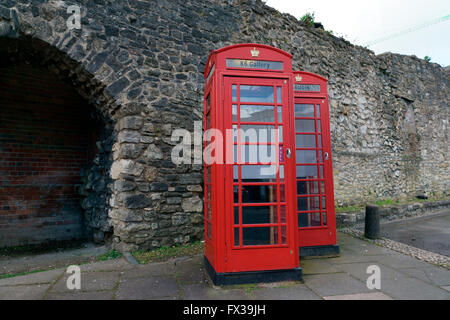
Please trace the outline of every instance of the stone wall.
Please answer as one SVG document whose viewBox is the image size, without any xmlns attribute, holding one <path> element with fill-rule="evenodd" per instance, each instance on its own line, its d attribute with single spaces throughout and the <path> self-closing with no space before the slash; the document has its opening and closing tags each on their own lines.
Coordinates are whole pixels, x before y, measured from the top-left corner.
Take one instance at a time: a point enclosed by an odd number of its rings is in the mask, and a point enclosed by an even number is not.
<svg viewBox="0 0 450 320">
<path fill-rule="evenodd" d="M 449 191 L 448 149 L 448 104 L 450 92 L 448 74 L 439 66 L 414 57 L 390 54 L 377 56 L 372 52 L 335 37 L 322 30 L 307 27 L 290 15 L 282 14 L 258 1 L 184 0 L 112 1 L 108 0 L 46 1 L 3 0 L 0 6 L 0 35 L 24 42 L 38 43 L 32 50 L 57 50 L 62 56 L 51 61 L 52 70 L 66 80 L 102 114 L 111 131 L 109 138 L 111 153 L 105 152 L 95 176 L 105 184 L 96 191 L 104 197 L 95 204 L 89 215 L 92 227 L 101 232 L 112 232 L 115 245 L 120 249 L 144 249 L 187 242 L 203 237 L 201 166 L 176 166 L 170 161 L 172 129 L 178 128 L 193 129 L 193 122 L 202 118 L 203 71 L 210 50 L 237 43 L 254 42 L 277 47 L 293 54 L 293 69 L 317 73 L 329 79 L 329 87 L 336 201 L 339 206 L 377 199 L 404 197 L 419 192 L 441 196 Z M 68 18 L 67 5 L 78 4 L 82 11 L 81 29 L 68 30 L 66 24 Z M 101 176 L 109 171 L 110 177 Z"/>
</svg>

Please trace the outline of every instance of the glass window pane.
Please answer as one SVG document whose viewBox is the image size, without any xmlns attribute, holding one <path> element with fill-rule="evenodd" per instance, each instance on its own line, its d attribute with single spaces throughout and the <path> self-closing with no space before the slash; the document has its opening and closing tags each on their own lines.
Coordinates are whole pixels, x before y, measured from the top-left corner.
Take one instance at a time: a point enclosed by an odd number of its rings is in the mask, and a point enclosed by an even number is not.
<svg viewBox="0 0 450 320">
<path fill-rule="evenodd" d="M 275 110 L 274 106 L 242 105 L 240 107 L 240 122 L 275 122 L 275 115 L 274 110 Z"/>
<path fill-rule="evenodd" d="M 274 103 L 274 88 L 271 86 L 256 86 L 240 85 L 240 102 L 249 102 L 270 103 Z"/>
<path fill-rule="evenodd" d="M 321 148 L 322 148 L 322 135 L 318 135 L 318 147 Z"/>
<path fill-rule="evenodd" d="M 279 168 L 279 176 L 280 182 L 284 182 L 284 165 L 280 165 Z"/>
<path fill-rule="evenodd" d="M 326 209 L 326 197 L 322 197 L 322 210 L 325 209 Z"/>
<path fill-rule="evenodd" d="M 319 194 L 318 181 L 298 181 L 297 184 L 297 194 L 300 195 Z"/>
<path fill-rule="evenodd" d="M 300 228 L 305 227 L 316 227 L 321 226 L 320 217 L 320 213 L 301 213 L 299 214 L 298 215 L 298 224 Z"/>
<path fill-rule="evenodd" d="M 262 143 L 275 143 L 276 133 L 275 126 L 269 125 L 241 125 L 240 136 L 241 142 Z"/>
<path fill-rule="evenodd" d="M 316 107 L 317 117 L 320 118 L 320 105 L 317 105 Z"/>
<path fill-rule="evenodd" d="M 233 178 L 234 182 L 238 182 L 239 180 L 239 167 L 238 165 L 234 165 L 233 168 Z"/>
<path fill-rule="evenodd" d="M 285 186 L 284 184 L 280 184 L 280 202 L 284 202 L 286 201 L 285 190 Z"/>
<path fill-rule="evenodd" d="M 283 141 L 283 126 L 278 126 L 278 135 L 279 143 L 282 143 Z"/>
<path fill-rule="evenodd" d="M 282 226 L 281 229 L 281 244 L 287 244 L 287 230 L 286 226 Z"/>
<path fill-rule="evenodd" d="M 317 128 L 318 128 L 317 132 L 321 132 L 321 122 L 319 119 L 317 122 Z"/>
<path fill-rule="evenodd" d="M 266 163 L 264 164 L 272 163 L 276 163 L 277 158 L 278 154 L 276 152 L 276 145 L 241 145 L 241 163 L 249 164 L 250 163 Z M 237 146 L 235 146 L 235 152 L 237 155 Z"/>
<path fill-rule="evenodd" d="M 301 119 L 303 120 L 295 120 L 295 124 L 296 132 L 303 133 L 315 132 L 315 120 L 305 120 Z"/>
<path fill-rule="evenodd" d="M 278 227 L 257 227 L 253 228 L 243 228 L 243 246 L 262 245 L 271 245 L 278 244 L 278 240 L 277 231 Z"/>
<path fill-rule="evenodd" d="M 235 228 L 234 231 L 234 244 L 235 246 L 239 246 L 240 244 L 240 237 L 239 228 Z"/>
<path fill-rule="evenodd" d="M 282 111 L 282 107 L 278 107 L 278 116 L 277 114 L 278 119 L 278 123 L 282 123 L 283 121 Z"/>
<path fill-rule="evenodd" d="M 326 226 L 327 224 L 327 216 L 326 212 L 324 212 L 322 213 L 323 221 L 323 225 Z"/>
<path fill-rule="evenodd" d="M 236 142 L 238 141 L 238 127 L 237 125 L 233 125 L 232 127 L 233 133 L 233 141 Z"/>
<path fill-rule="evenodd" d="M 261 185 L 263 186 L 242 186 L 242 203 L 272 203 L 277 202 L 277 188 L 274 184 L 274 186 Z"/>
<path fill-rule="evenodd" d="M 319 197 L 299 197 L 297 198 L 298 206 L 298 211 L 313 211 L 320 210 L 320 206 Z"/>
<path fill-rule="evenodd" d="M 286 223 L 286 207 L 284 206 L 280 206 L 280 215 L 281 223 Z"/>
<path fill-rule="evenodd" d="M 233 102 L 237 102 L 237 85 L 232 85 L 232 100 Z"/>
<path fill-rule="evenodd" d="M 309 117 L 314 118 L 314 105 L 312 104 L 295 104 L 295 117 Z"/>
<path fill-rule="evenodd" d="M 296 135 L 296 148 L 316 148 L 316 136 L 314 135 Z"/>
<path fill-rule="evenodd" d="M 297 150 L 296 153 L 296 162 L 299 163 L 317 163 L 317 155 L 316 150 Z"/>
<path fill-rule="evenodd" d="M 239 188 L 238 186 L 234 186 L 233 188 L 234 198 L 234 203 L 239 203 Z"/>
<path fill-rule="evenodd" d="M 237 122 L 238 120 L 238 118 L 237 105 L 233 105 L 232 108 L 232 120 L 233 122 Z"/>
<path fill-rule="evenodd" d="M 242 207 L 242 222 L 244 225 L 255 224 L 259 224 L 278 223 L 278 217 L 277 206 L 262 206 L 260 207 Z"/>
<path fill-rule="evenodd" d="M 239 225 L 239 207 L 234 207 L 234 223 L 235 225 Z"/>
<path fill-rule="evenodd" d="M 296 170 L 297 172 L 297 178 L 300 179 L 317 179 L 318 177 L 318 173 L 317 166 L 313 165 L 314 166 L 297 166 Z"/>
<path fill-rule="evenodd" d="M 323 181 L 320 182 L 321 186 L 321 193 L 324 194 L 325 194 L 325 182 Z"/>
<path fill-rule="evenodd" d="M 242 178 L 242 182 L 276 182 L 277 172 L 277 165 L 242 165 L 241 170 Z"/>
<path fill-rule="evenodd" d="M 281 87 L 277 87 L 277 103 L 280 104 L 282 103 L 282 89 Z"/>
</svg>

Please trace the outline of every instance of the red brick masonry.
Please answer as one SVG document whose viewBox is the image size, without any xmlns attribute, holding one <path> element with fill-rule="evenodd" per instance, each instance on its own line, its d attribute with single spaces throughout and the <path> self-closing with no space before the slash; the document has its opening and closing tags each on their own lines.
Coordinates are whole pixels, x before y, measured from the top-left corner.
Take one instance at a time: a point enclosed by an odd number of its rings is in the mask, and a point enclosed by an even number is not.
<svg viewBox="0 0 450 320">
<path fill-rule="evenodd" d="M 0 246 L 19 245 L 44 242 L 50 240 L 63 240 L 83 237 L 84 232 L 81 206 L 77 188 L 81 181 L 80 170 L 88 165 L 90 133 L 89 109 L 87 104 L 70 86 L 58 80 L 47 71 L 41 70 L 25 65 L 0 69 Z"/>
</svg>

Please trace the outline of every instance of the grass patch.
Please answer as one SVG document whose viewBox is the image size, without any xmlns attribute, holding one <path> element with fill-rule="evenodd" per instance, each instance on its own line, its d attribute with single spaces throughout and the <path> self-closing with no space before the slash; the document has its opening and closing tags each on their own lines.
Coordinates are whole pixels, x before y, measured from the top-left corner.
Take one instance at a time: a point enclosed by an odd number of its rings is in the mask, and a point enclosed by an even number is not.
<svg viewBox="0 0 450 320">
<path fill-rule="evenodd" d="M 158 249 L 147 251 L 142 251 L 132 252 L 133 257 L 141 264 L 144 264 L 152 262 L 159 262 L 166 261 L 170 259 L 175 257 L 186 256 L 190 256 L 198 254 L 203 253 L 204 249 L 204 242 L 196 242 L 190 244 L 178 246 L 166 247 L 162 247 Z"/>
<path fill-rule="evenodd" d="M 391 199 L 385 199 L 387 200 L 379 201 L 375 201 L 376 205 L 381 206 L 391 205 L 400 204 L 400 202 L 399 201 L 395 201 Z"/>
<path fill-rule="evenodd" d="M 375 201 L 375 204 L 380 207 L 394 205 L 403 205 L 416 203 L 433 202 L 443 200 L 447 200 L 449 197 L 431 197 L 427 199 L 410 198 L 402 200 L 396 199 L 388 199 Z M 352 213 L 361 211 L 365 210 L 366 204 L 359 204 L 361 205 L 347 206 L 335 206 L 335 213 Z M 373 202 L 368 201 L 368 204 Z"/>
<path fill-rule="evenodd" d="M 343 213 L 354 212 L 358 212 L 364 209 L 364 207 L 362 206 L 347 206 L 343 207 L 336 207 L 335 210 L 336 213 Z"/>
<path fill-rule="evenodd" d="M 53 269 L 46 269 L 42 270 L 35 270 L 26 272 L 16 273 L 0 274 L 0 279 L 4 279 L 27 275 L 51 270 Z"/>
<path fill-rule="evenodd" d="M 119 252 L 115 250 L 111 250 L 111 251 L 105 253 L 101 255 L 96 259 L 100 261 L 105 261 L 115 259 L 122 257 L 122 253 Z"/>
</svg>

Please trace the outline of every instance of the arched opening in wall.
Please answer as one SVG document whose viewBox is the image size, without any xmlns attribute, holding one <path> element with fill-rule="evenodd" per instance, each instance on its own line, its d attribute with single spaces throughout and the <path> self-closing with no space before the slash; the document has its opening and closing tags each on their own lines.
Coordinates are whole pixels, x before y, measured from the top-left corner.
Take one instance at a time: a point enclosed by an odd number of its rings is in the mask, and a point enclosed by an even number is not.
<svg viewBox="0 0 450 320">
<path fill-rule="evenodd" d="M 96 109 L 80 96 L 73 86 L 51 71 L 50 65 L 36 63 L 37 57 L 32 60 L 23 57 L 19 58 L 9 55 L 9 59 L 3 59 L 0 63 L 0 247 L 55 243 L 64 241 L 92 239 L 97 227 L 103 231 L 108 231 L 98 221 L 107 209 L 108 196 L 107 183 L 107 174 L 109 170 L 108 153 L 105 147 L 105 140 L 108 135 L 104 122 Z M 7 45 L 16 45 L 15 40 L 8 40 Z"/>
</svg>

